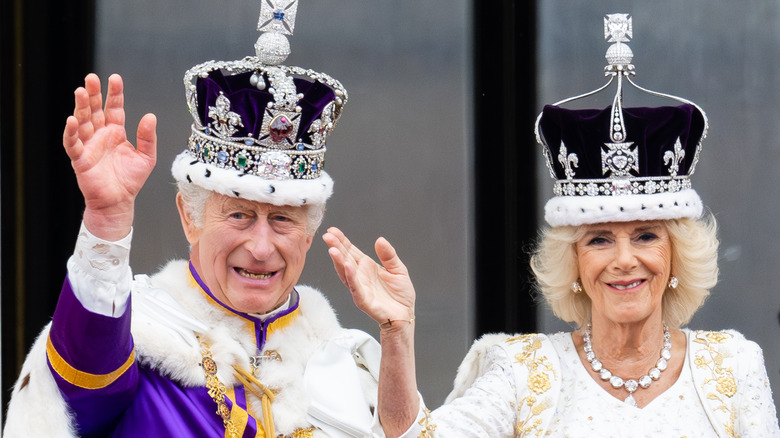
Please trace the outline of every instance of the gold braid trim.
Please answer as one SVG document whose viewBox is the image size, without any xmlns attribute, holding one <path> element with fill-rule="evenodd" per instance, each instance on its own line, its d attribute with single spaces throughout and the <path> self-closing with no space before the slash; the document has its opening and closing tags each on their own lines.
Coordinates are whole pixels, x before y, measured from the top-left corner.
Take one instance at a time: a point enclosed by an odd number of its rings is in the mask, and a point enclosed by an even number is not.
<svg viewBox="0 0 780 438">
<path fill-rule="evenodd" d="M 263 430 L 266 438 L 271 438 L 275 437 L 274 425 L 271 408 L 271 404 L 274 400 L 274 396 L 273 392 L 250 373 L 238 365 L 233 365 L 235 377 L 249 390 L 257 397 L 261 400 L 263 415 Z"/>
<path fill-rule="evenodd" d="M 730 354 L 721 350 L 719 345 L 730 340 L 734 336 L 724 331 L 720 332 L 700 331 L 691 332 L 694 337 L 692 341 L 700 346 L 695 353 L 694 363 L 697 368 L 709 373 L 710 377 L 705 378 L 703 382 L 704 390 L 709 391 L 706 396 L 708 400 L 712 400 L 715 404 L 720 403 L 716 411 L 722 411 L 726 416 L 720 418 L 725 421 L 723 425 L 728 437 L 738 437 L 735 426 L 736 414 L 737 409 L 732 398 L 738 391 L 736 378 L 732 366 L 728 366 Z"/>
<path fill-rule="evenodd" d="M 310 428 L 305 428 L 299 429 L 295 431 L 290 435 L 284 438 L 313 438 L 313 431 L 316 429 L 313 427 L 308 427 Z"/>
<path fill-rule="evenodd" d="M 226 387 L 219 380 L 216 375 L 217 371 L 217 366 L 215 361 L 213 360 L 209 345 L 198 337 L 201 346 L 202 360 L 200 365 L 204 371 L 206 379 L 206 386 L 208 390 L 208 394 L 217 405 L 217 409 L 216 413 L 222 418 L 226 431 L 226 437 L 230 438 L 239 437 L 238 433 L 230 418 L 232 414 L 225 401 L 226 395 Z"/>
<path fill-rule="evenodd" d="M 265 438 L 313 438 L 314 427 L 302 428 L 296 430 L 290 435 L 276 437 L 271 408 L 271 404 L 274 400 L 274 392 L 250 373 L 238 365 L 234 365 L 234 375 L 241 384 L 261 400 L 263 412 L 263 422 L 256 418 L 262 427 L 260 431 Z M 222 418 L 226 429 L 225 438 L 239 438 L 244 432 L 238 430 L 231 420 L 232 413 L 225 401 L 228 391 L 216 376 L 217 368 L 216 362 L 213 360 L 209 345 L 198 337 L 201 347 L 202 361 L 199 365 L 203 368 L 206 378 L 206 385 L 208 393 L 217 405 L 217 413 Z"/>
<path fill-rule="evenodd" d="M 423 428 L 419 434 L 418 433 L 418 438 L 433 438 L 433 431 L 436 429 L 437 425 L 431 422 L 430 413 L 429 409 L 424 408 L 424 417 L 418 422 Z"/>
</svg>

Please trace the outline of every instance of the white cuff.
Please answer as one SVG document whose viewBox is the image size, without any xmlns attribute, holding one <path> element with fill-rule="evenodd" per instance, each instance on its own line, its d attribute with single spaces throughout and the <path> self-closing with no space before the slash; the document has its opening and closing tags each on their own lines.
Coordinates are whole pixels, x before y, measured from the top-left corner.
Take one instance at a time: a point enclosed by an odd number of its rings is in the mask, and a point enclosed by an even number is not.
<svg viewBox="0 0 780 438">
<path fill-rule="evenodd" d="M 119 241 L 113 242 L 106 241 L 95 236 L 88 231 L 82 221 L 75 248 L 74 253 L 67 262 L 68 278 L 76 297 L 87 310 L 106 316 L 118 317 L 124 313 L 130 293 L 132 274 L 129 264 L 130 243 L 132 236 L 132 228 L 128 235 Z"/>
</svg>

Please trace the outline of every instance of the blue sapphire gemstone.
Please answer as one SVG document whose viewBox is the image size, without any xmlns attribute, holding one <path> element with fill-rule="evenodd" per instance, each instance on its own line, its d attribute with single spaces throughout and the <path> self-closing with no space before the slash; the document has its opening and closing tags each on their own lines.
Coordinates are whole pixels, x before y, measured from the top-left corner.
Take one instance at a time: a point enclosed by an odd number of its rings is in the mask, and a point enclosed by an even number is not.
<svg viewBox="0 0 780 438">
<path fill-rule="evenodd" d="M 218 160 L 223 163 L 227 162 L 228 158 L 228 154 L 224 151 L 219 151 L 218 154 Z"/>
<path fill-rule="evenodd" d="M 285 19 L 284 18 L 285 14 L 283 10 L 275 10 L 273 14 L 273 19 L 281 21 Z"/>
</svg>

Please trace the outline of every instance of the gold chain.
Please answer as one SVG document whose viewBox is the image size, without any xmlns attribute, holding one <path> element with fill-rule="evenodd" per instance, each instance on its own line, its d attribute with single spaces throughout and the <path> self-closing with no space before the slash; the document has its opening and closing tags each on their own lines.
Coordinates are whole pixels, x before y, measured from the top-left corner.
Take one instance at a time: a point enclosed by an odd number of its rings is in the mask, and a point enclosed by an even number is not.
<svg viewBox="0 0 780 438">
<path fill-rule="evenodd" d="M 204 372 L 206 379 L 206 386 L 208 390 L 208 394 L 217 405 L 217 409 L 216 413 L 222 418 L 226 431 L 226 437 L 237 437 L 238 435 L 234 425 L 230 419 L 231 413 L 225 401 L 226 395 L 226 387 L 221 383 L 217 377 L 217 366 L 212 356 L 209 345 L 198 337 L 201 346 L 202 360 L 200 364 Z"/>
</svg>

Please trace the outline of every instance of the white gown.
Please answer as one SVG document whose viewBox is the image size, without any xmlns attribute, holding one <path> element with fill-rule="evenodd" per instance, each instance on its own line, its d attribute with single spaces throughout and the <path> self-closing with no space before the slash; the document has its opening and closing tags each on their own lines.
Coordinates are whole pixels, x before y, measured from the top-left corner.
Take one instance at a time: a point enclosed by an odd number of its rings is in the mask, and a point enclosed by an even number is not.
<svg viewBox="0 0 780 438">
<path fill-rule="evenodd" d="M 635 437 L 639 438 L 670 437 L 704 438 L 718 436 L 712 427 L 694 386 L 688 355 L 679 378 L 673 385 L 642 409 L 627 404 L 605 391 L 589 374 L 579 357 L 569 334 L 550 337 L 561 359 L 562 386 L 568 389 L 561 394 L 554 417 L 548 430 L 551 436 L 562 437 Z"/>
<path fill-rule="evenodd" d="M 459 368 L 454 389 L 443 406 L 429 414 L 422 403 L 417 420 L 402 437 L 482 437 L 486 438 L 540 436 L 563 437 L 687 437 L 780 437 L 780 431 L 762 353 L 758 345 L 732 330 L 718 332 L 686 330 L 687 350 L 683 370 L 674 385 L 642 409 L 630 406 L 608 393 L 593 380 L 578 357 L 570 332 L 551 335 L 489 335 L 475 343 Z M 375 436 L 382 436 L 381 427 L 375 427 Z"/>
</svg>

